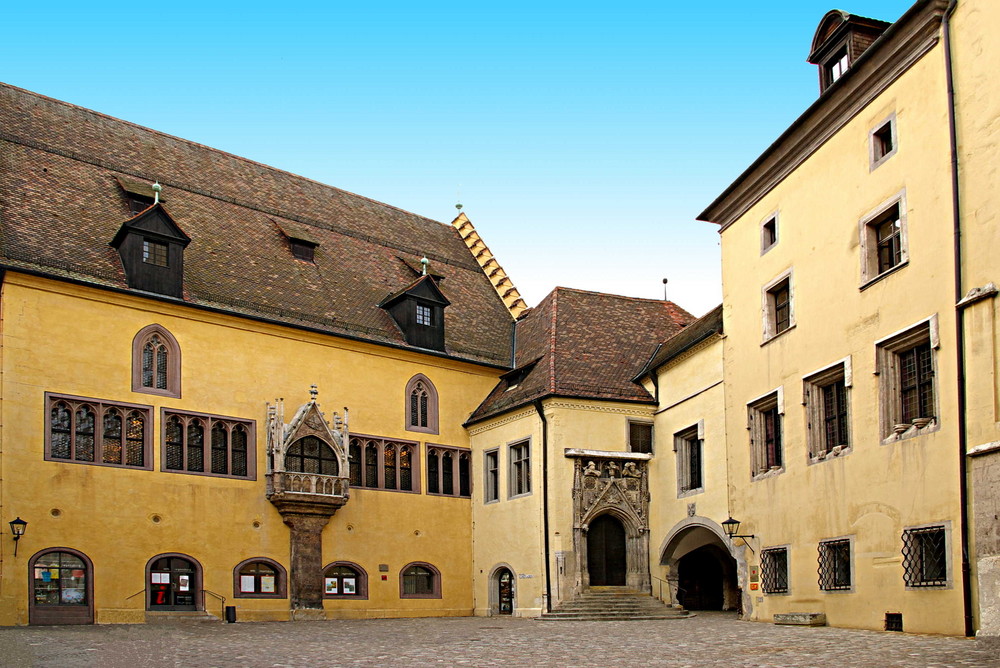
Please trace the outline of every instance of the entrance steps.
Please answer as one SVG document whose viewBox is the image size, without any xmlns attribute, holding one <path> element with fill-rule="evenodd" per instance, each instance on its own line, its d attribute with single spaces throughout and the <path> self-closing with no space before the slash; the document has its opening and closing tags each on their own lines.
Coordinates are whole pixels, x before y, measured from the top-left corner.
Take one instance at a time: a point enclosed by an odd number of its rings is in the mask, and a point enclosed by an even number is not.
<svg viewBox="0 0 1000 668">
<path fill-rule="evenodd" d="M 205 611 L 146 611 L 145 616 L 146 624 L 181 625 L 200 623 L 218 623 L 222 621 L 220 618 Z"/>
<path fill-rule="evenodd" d="M 538 619 L 542 621 L 621 621 L 644 620 L 667 620 L 688 618 L 695 616 L 682 608 L 669 606 L 648 594 L 626 587 L 591 587 L 589 591 L 583 592 L 573 599 L 562 603 L 551 612 L 543 613 Z"/>
</svg>

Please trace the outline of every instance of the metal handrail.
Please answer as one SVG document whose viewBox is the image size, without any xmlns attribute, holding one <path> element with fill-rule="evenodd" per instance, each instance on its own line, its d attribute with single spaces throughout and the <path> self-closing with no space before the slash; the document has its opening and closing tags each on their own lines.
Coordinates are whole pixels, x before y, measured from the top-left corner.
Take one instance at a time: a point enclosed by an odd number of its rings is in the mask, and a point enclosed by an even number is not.
<svg viewBox="0 0 1000 668">
<path fill-rule="evenodd" d="M 144 589 L 140 590 L 133 594 L 125 598 L 124 600 L 127 601 L 132 598 L 138 595 L 146 592 L 146 591 L 145 587 Z"/>
<path fill-rule="evenodd" d="M 669 581 L 650 575 L 650 577 L 658 582 L 658 598 L 662 601 L 662 583 L 667 583 L 669 588 Z"/>
<path fill-rule="evenodd" d="M 225 608 L 226 598 L 223 596 L 212 591 L 203 588 L 200 592 L 209 594 L 221 600 L 222 604 L 222 617 L 225 618 Z"/>
</svg>

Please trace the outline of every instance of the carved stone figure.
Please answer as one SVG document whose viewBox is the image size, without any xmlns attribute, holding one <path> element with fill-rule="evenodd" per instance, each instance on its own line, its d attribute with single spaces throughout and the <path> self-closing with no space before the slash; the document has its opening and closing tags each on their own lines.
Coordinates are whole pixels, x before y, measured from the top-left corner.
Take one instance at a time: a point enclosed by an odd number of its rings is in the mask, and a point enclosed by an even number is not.
<svg viewBox="0 0 1000 668">
<path fill-rule="evenodd" d="M 600 476 L 600 470 L 596 467 L 595 462 L 591 460 L 587 464 L 583 471 L 583 476 L 593 476 L 597 477 Z"/>
</svg>

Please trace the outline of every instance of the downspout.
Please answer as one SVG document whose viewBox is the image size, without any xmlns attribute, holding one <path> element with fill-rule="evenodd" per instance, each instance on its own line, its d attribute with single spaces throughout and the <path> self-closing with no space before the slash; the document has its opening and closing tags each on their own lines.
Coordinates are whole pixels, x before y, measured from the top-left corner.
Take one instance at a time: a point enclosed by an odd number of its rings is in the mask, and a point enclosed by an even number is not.
<svg viewBox="0 0 1000 668">
<path fill-rule="evenodd" d="M 548 426 L 541 400 L 536 399 L 533 403 L 535 409 L 542 423 L 542 491 L 544 547 L 546 612 L 552 612 L 550 553 L 548 494 L 548 468 L 547 464 L 548 442 Z"/>
<path fill-rule="evenodd" d="M 969 504 L 967 474 L 967 388 L 966 384 L 964 312 L 956 308 L 957 403 L 958 423 L 959 472 L 960 534 L 962 561 L 961 565 L 965 635 L 971 637 L 975 635 L 969 550 Z M 948 105 L 949 139 L 950 143 L 954 258 L 954 284 L 956 305 L 964 298 L 962 267 L 960 187 L 955 95 L 951 46 L 951 18 L 958 4 L 958 0 L 950 0 L 942 20 L 943 40 Z"/>
</svg>

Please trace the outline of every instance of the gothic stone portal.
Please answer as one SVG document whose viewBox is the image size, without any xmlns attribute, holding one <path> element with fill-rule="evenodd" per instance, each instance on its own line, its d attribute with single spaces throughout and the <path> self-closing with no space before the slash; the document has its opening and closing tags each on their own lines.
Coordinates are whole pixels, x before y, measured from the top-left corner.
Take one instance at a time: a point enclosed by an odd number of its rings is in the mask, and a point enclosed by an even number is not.
<svg viewBox="0 0 1000 668">
<path fill-rule="evenodd" d="M 650 592 L 648 508 L 649 503 L 647 456 L 628 453 L 596 453 L 592 451 L 570 451 L 566 454 L 575 458 L 573 497 L 574 507 L 574 545 L 579 575 L 578 591 L 594 586 L 623 585 L 644 592 Z"/>
</svg>

